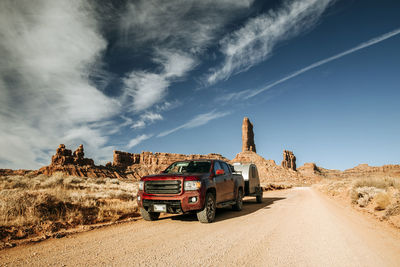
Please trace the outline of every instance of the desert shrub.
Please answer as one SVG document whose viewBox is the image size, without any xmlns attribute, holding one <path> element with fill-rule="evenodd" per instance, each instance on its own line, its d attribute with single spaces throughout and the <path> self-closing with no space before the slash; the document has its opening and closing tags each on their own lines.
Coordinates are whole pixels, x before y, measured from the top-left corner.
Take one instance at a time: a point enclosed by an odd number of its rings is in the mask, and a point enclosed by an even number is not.
<svg viewBox="0 0 400 267">
<path fill-rule="evenodd" d="M 400 182 L 398 179 L 394 178 L 365 178 L 361 179 L 358 179 L 354 182 L 353 187 L 357 188 L 358 187 L 373 187 L 382 189 L 386 189 L 390 187 L 400 188 Z"/>
<path fill-rule="evenodd" d="M 397 202 L 392 204 L 388 207 L 387 208 L 385 213 L 385 217 L 400 215 L 400 202 Z"/>
<path fill-rule="evenodd" d="M 357 187 L 353 188 L 351 193 L 350 195 L 353 203 L 357 203 L 360 207 L 365 207 L 369 204 L 370 200 L 374 198 L 376 194 L 383 192 L 383 190 L 375 187 L 369 187 L 365 186 L 363 187 Z"/>
<path fill-rule="evenodd" d="M 384 210 L 390 205 L 391 201 L 391 196 L 386 192 L 380 192 L 374 198 L 376 203 L 375 210 Z"/>
</svg>

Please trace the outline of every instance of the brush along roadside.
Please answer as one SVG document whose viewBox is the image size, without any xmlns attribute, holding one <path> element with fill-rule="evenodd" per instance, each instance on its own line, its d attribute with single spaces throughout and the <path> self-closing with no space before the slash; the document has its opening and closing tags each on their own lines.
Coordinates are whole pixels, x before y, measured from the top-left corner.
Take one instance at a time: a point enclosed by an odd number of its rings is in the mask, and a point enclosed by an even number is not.
<svg viewBox="0 0 400 267">
<path fill-rule="evenodd" d="M 382 221 L 387 221 L 395 227 L 400 228 L 400 178 L 386 177 L 387 178 L 375 177 L 353 179 L 349 178 L 339 179 L 324 179 L 318 184 L 314 185 L 315 188 L 324 193 L 334 198 L 343 200 L 357 209 L 371 214 L 375 217 Z"/>
<path fill-rule="evenodd" d="M 60 232 L 79 226 L 113 222 L 140 216 L 138 212 L 136 197 L 138 188 L 137 183 L 108 178 L 87 178 L 66 176 L 60 172 L 49 177 L 42 175 L 33 177 L 25 176 L 6 176 L 0 177 L 0 238 L 1 242 L 0 247 L 10 246 L 16 240 L 31 238 L 45 239 L 47 237 L 53 236 Z"/>
</svg>

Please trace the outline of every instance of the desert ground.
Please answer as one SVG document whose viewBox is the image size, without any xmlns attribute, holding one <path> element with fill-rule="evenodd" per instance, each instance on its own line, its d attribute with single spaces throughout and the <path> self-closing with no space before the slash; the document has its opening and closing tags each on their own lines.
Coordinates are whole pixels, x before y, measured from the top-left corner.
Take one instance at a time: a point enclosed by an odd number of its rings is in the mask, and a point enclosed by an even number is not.
<svg viewBox="0 0 400 267">
<path fill-rule="evenodd" d="M 243 210 L 238 213 L 227 209 L 218 210 L 215 223 L 209 224 L 200 224 L 193 215 L 164 215 L 160 220 L 152 222 L 141 220 L 107 227 L 58 239 L 51 239 L 35 244 L 24 245 L 0 251 L 0 265 L 5 266 L 29 265 L 34 266 L 92 266 L 96 265 L 119 266 L 164 266 L 168 265 L 179 266 L 235 266 L 239 265 L 254 266 L 398 266 L 400 261 L 400 231 L 368 216 L 360 216 L 360 212 L 341 202 L 329 197 L 313 187 L 296 187 L 284 190 L 264 192 L 264 202 L 258 205 L 253 198 L 246 198 Z"/>
</svg>

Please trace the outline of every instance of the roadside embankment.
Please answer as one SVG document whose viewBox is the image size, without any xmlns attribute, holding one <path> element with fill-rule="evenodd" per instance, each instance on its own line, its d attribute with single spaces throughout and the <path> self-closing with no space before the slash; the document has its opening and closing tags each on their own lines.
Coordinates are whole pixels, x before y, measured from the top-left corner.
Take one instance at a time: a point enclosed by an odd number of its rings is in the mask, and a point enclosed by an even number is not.
<svg viewBox="0 0 400 267">
<path fill-rule="evenodd" d="M 362 178 L 324 179 L 319 183 L 314 185 L 314 188 L 338 200 L 353 206 L 356 210 L 370 214 L 381 221 L 386 221 L 390 224 L 400 229 L 400 178 L 381 178 L 369 177 L 367 178 Z"/>
</svg>

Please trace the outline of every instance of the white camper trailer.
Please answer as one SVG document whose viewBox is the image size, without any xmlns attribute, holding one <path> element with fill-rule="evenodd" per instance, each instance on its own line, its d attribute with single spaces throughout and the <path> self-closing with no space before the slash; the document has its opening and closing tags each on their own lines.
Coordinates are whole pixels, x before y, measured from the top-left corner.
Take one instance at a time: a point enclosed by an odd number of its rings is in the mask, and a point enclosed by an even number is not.
<svg viewBox="0 0 400 267">
<path fill-rule="evenodd" d="M 250 164 L 234 163 L 233 165 L 235 173 L 236 172 L 242 174 L 245 184 L 245 196 L 255 196 L 258 203 L 262 203 L 263 193 L 262 189 L 260 185 L 260 180 L 258 175 L 257 166 L 254 164 Z"/>
</svg>

